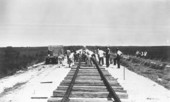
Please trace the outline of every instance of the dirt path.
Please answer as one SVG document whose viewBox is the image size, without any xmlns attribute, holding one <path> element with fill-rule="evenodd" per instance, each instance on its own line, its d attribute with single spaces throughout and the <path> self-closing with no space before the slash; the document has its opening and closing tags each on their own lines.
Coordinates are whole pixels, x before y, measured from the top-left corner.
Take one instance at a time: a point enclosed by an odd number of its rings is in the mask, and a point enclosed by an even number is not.
<svg viewBox="0 0 170 102">
<path fill-rule="evenodd" d="M 127 92 L 129 96 L 129 101 L 132 102 L 170 102 L 170 90 L 167 89 L 153 81 L 147 78 L 137 74 L 133 72 L 122 66 L 121 67 L 120 69 L 117 69 L 117 67 L 112 65 L 109 69 L 108 67 L 107 70 L 111 73 L 113 77 L 118 78 L 118 82 L 122 85 Z M 125 70 L 125 80 L 124 77 L 124 68 Z"/>
<path fill-rule="evenodd" d="M 34 68 L 33 68 L 28 71 L 21 74 L 17 74 L 13 76 L 8 77 L 0 80 L 1 84 L 2 82 L 1 90 L 5 89 L 4 92 L 1 93 L 0 98 L 0 102 L 47 102 L 47 98 L 51 96 L 52 95 L 52 91 L 56 88 L 70 70 L 69 68 L 59 68 L 59 66 L 57 65 L 42 65 L 42 64 Z"/>
</svg>

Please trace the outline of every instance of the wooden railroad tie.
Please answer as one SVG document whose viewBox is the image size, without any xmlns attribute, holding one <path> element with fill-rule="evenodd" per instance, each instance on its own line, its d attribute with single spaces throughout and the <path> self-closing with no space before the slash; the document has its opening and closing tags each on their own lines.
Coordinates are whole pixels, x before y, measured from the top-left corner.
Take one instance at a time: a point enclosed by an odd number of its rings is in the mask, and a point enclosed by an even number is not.
<svg viewBox="0 0 170 102">
<path fill-rule="evenodd" d="M 110 96 L 110 94 L 101 77 L 96 67 L 87 67 L 85 63 L 82 62 L 78 72 L 73 86 L 71 90 L 71 92 L 69 96 L 69 102 L 111 102 L 111 101 L 113 102 L 113 100 L 109 100 Z M 76 65 L 72 67 L 70 71 L 64 79 L 57 88 L 57 89 L 53 91 L 53 96 L 47 100 L 49 101 L 47 102 L 60 102 L 66 93 L 68 87 L 72 81 L 72 79 L 76 71 L 77 66 Z M 111 86 L 112 90 L 113 88 L 115 92 L 120 99 L 121 100 L 129 98 L 127 92 L 123 88 L 117 81 L 117 79 L 113 78 L 107 70 L 104 69 L 106 68 L 100 68 L 104 75 L 107 80 Z"/>
</svg>

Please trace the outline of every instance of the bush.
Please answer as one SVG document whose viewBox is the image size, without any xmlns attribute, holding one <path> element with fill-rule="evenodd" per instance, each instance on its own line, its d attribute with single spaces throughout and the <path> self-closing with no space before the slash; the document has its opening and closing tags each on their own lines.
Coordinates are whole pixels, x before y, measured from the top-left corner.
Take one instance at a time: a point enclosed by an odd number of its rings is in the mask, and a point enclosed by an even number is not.
<svg viewBox="0 0 170 102">
<path fill-rule="evenodd" d="M 0 78 L 8 75 L 12 75 L 13 74 L 19 70 L 26 70 L 28 66 L 32 65 L 36 63 L 41 62 L 45 60 L 45 56 L 47 56 L 48 48 L 46 47 L 7 47 L 5 48 L 0 48 Z M 69 50 L 67 49 L 72 50 L 78 50 L 84 47 L 82 46 L 64 46 L 64 51 Z"/>
<path fill-rule="evenodd" d="M 35 48 L 31 47 L 23 48 L 24 47 L 20 48 L 7 47 L 5 48 L 1 48 L 0 51 L 0 61 L 1 59 L 0 66 L 0 77 L 3 77 L 7 75 L 11 75 L 15 73 L 16 71 L 20 70 L 27 69 L 27 66 L 43 61 L 44 61 L 44 57 L 46 56 L 47 49 L 46 47 L 42 48 Z"/>
<path fill-rule="evenodd" d="M 112 52 L 115 52 L 117 47 L 118 48 L 125 54 L 128 55 L 135 55 L 135 54 L 137 50 L 140 51 L 147 51 L 148 53 L 146 58 L 159 60 L 164 61 L 170 61 L 170 46 L 108 46 Z M 105 51 L 106 49 L 106 47 L 102 46 L 87 46 L 88 49 L 93 50 L 97 50 L 95 49 L 99 48 Z"/>
</svg>

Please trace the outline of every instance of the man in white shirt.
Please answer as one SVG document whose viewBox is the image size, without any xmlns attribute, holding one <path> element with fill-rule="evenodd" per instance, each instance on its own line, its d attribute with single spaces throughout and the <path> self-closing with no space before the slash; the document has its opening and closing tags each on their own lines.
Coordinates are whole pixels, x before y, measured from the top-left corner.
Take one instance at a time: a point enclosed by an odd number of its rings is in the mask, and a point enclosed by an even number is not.
<svg viewBox="0 0 170 102">
<path fill-rule="evenodd" d="M 102 65 L 104 64 L 104 51 L 103 51 L 99 49 L 98 48 L 99 60 L 99 64 Z"/>
<path fill-rule="evenodd" d="M 71 65 L 72 67 L 74 64 L 74 52 L 72 51 L 69 56 L 69 62 L 70 60 L 69 64 L 69 69 Z"/>
<path fill-rule="evenodd" d="M 116 65 L 116 61 L 119 69 L 120 67 L 120 60 L 122 53 L 117 47 L 116 52 L 116 58 L 114 60 L 114 65 Z"/>
</svg>

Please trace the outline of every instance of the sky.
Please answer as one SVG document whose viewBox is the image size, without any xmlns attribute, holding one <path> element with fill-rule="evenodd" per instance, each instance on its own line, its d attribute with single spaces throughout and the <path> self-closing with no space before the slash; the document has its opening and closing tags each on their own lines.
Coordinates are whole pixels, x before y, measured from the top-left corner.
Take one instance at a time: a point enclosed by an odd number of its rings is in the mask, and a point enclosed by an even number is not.
<svg viewBox="0 0 170 102">
<path fill-rule="evenodd" d="M 91 45 L 114 46 L 170 46 L 170 0 L 0 0 L 0 47 L 11 46 L 37 46 L 60 45 Z"/>
</svg>

